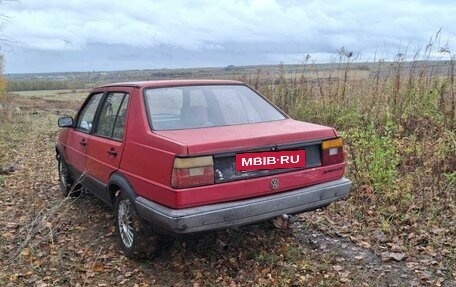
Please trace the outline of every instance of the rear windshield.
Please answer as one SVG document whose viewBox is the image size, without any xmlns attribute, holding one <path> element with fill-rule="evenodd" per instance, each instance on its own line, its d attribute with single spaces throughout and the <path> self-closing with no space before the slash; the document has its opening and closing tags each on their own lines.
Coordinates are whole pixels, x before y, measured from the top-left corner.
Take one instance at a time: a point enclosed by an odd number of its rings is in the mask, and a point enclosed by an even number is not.
<svg viewBox="0 0 456 287">
<path fill-rule="evenodd" d="M 246 86 L 238 85 L 209 85 L 205 86 L 191 86 L 145 89 L 145 96 L 150 124 L 154 130 L 166 130 L 185 129 L 231 125 L 265 122 L 285 119 L 285 116 L 260 96 Z"/>
</svg>

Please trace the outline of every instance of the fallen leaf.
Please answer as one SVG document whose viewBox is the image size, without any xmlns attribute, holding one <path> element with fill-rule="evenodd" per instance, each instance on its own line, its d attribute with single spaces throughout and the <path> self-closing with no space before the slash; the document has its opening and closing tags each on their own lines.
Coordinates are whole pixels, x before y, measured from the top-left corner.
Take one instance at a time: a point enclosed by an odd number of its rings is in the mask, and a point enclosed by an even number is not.
<svg viewBox="0 0 456 287">
<path fill-rule="evenodd" d="M 202 278 L 203 276 L 201 272 L 197 271 L 195 276 L 195 280 L 198 280 Z"/>
<path fill-rule="evenodd" d="M 125 278 L 131 277 L 133 273 L 134 272 L 126 272 L 124 275 Z"/>
<path fill-rule="evenodd" d="M 371 248 L 371 244 L 370 243 L 365 241 L 361 241 L 360 243 L 359 241 L 359 246 L 363 247 L 364 248 Z"/>
<path fill-rule="evenodd" d="M 264 275 L 264 276 L 268 274 L 269 272 L 270 274 L 270 268 L 268 267 L 261 270 L 262 275 Z"/>
<path fill-rule="evenodd" d="M 219 239 L 216 240 L 216 241 L 218 249 L 222 251 L 226 250 L 228 247 L 226 243 Z"/>
<path fill-rule="evenodd" d="M 350 271 L 346 271 L 342 272 L 339 272 L 339 275 L 343 278 L 348 278 L 349 274 L 350 276 Z"/>
<path fill-rule="evenodd" d="M 382 260 L 387 261 L 393 259 L 397 261 L 400 261 L 404 259 L 406 255 L 405 253 L 393 252 L 383 252 L 382 255 Z"/>
<path fill-rule="evenodd" d="M 92 267 L 92 271 L 97 272 L 103 272 L 104 270 L 104 265 L 99 262 L 95 262 L 97 263 L 94 263 Z"/>
<path fill-rule="evenodd" d="M 29 248 L 26 248 L 22 250 L 21 255 L 26 257 L 30 256 L 31 252 Z"/>
</svg>

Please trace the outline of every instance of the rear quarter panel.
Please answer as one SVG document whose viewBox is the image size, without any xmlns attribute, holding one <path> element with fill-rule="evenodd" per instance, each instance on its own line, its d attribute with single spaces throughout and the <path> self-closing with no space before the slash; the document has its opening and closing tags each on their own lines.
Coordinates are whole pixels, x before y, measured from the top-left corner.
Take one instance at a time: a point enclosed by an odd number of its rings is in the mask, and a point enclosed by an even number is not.
<svg viewBox="0 0 456 287">
<path fill-rule="evenodd" d="M 137 194 L 144 197 L 162 204 L 167 205 L 176 201 L 176 194 L 170 190 L 170 180 L 175 154 L 187 154 L 187 148 L 173 141 L 157 135 L 151 132 L 148 122 L 142 93 L 142 89 L 135 89 L 135 93 L 131 98 L 130 109 L 128 114 L 127 129 L 125 137 L 125 146 L 119 170 L 128 180 Z"/>
</svg>

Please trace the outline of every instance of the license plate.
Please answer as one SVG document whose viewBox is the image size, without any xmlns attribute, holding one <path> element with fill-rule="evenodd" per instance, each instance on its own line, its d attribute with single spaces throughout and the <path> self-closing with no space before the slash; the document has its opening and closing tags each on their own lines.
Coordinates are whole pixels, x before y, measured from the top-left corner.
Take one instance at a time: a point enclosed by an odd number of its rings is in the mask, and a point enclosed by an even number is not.
<svg viewBox="0 0 456 287">
<path fill-rule="evenodd" d="M 248 153 L 236 154 L 236 170 L 241 171 L 264 170 L 275 169 L 298 168 L 305 168 L 305 150 L 297 150 L 295 151 L 286 151 L 266 152 Z"/>
</svg>

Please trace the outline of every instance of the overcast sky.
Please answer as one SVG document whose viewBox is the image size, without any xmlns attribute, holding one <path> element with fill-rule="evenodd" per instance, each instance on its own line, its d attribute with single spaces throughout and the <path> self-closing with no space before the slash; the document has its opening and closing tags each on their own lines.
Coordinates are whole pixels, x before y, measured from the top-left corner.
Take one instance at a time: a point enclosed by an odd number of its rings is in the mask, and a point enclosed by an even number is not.
<svg viewBox="0 0 456 287">
<path fill-rule="evenodd" d="M 302 63 L 307 54 L 311 55 L 311 61 L 326 62 L 337 56 L 337 52 L 342 46 L 364 60 L 372 60 L 375 54 L 380 58 L 393 58 L 399 51 L 404 52 L 407 48 L 411 55 L 418 46 L 425 47 L 431 37 L 441 29 L 439 40 L 433 47 L 456 44 L 456 1 L 356 1 L 240 0 L 199 1 L 159 0 L 130 0 L 126 1 L 106 0 L 26 0 L 10 1 L 0 0 L 0 14 L 6 15 L 0 34 L 9 44 L 0 43 L 4 57 L 4 72 L 9 73 L 78 71 L 200 67 L 237 65 Z"/>
</svg>

